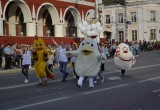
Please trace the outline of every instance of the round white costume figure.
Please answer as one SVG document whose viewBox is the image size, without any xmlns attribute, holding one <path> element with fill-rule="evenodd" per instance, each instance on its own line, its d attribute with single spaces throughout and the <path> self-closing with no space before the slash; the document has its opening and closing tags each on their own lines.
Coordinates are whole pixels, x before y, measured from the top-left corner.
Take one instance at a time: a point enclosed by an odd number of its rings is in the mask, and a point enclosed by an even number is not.
<svg viewBox="0 0 160 110">
<path fill-rule="evenodd" d="M 106 60 L 106 56 L 103 54 L 99 52 L 98 47 L 98 46 L 95 40 L 89 37 L 88 37 L 84 39 L 81 43 L 79 47 L 76 51 L 70 51 L 66 53 L 69 56 L 76 56 L 75 66 L 75 70 L 77 74 L 79 77 L 79 79 L 77 83 L 77 86 L 81 88 L 82 86 L 83 80 L 86 75 L 89 79 L 89 87 L 92 88 L 94 87 L 93 81 L 93 77 L 97 75 L 100 70 L 101 60 Z"/>
<path fill-rule="evenodd" d="M 125 70 L 129 70 L 130 69 L 132 65 L 134 65 L 136 61 L 132 53 L 130 52 L 129 47 L 128 45 L 124 43 L 120 43 L 117 48 L 114 56 L 114 62 L 116 66 L 120 69 L 121 69 L 121 72 L 123 76 L 125 74 Z"/>
</svg>

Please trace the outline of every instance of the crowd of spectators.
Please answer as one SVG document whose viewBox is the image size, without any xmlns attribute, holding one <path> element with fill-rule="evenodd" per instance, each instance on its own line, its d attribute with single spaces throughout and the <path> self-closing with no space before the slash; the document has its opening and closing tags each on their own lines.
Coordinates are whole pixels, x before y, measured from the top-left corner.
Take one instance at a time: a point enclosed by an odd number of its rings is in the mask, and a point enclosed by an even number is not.
<svg viewBox="0 0 160 110">
<path fill-rule="evenodd" d="M 16 44 L 8 44 L 6 45 L 0 44 L 0 69 L 9 70 L 7 69 L 16 68 L 21 68 L 22 56 L 24 49 L 23 44 L 18 44 L 14 43 Z M 142 41 L 144 42 L 141 41 L 137 42 L 126 42 L 129 46 L 130 49 L 134 56 L 139 55 L 139 51 L 147 51 L 156 50 L 160 50 L 160 41 L 152 42 Z M 114 56 L 114 54 L 116 50 L 117 46 L 120 43 L 118 42 L 111 42 L 113 43 L 109 43 L 105 44 L 101 43 L 103 51 L 106 55 L 107 59 L 115 57 Z M 53 45 L 55 44 L 51 45 L 46 45 L 46 47 L 50 53 L 51 54 L 53 55 L 53 65 L 57 66 L 58 64 L 59 66 L 59 54 L 57 45 Z M 67 50 L 71 50 L 74 49 L 75 51 L 75 47 L 72 46 L 72 44 L 66 44 Z M 33 47 L 32 45 L 28 45 L 30 53 L 32 53 L 33 49 Z M 29 67 L 32 67 L 34 63 L 33 59 L 32 61 L 32 65 Z M 68 59 L 68 62 L 70 62 L 70 59 Z"/>
</svg>

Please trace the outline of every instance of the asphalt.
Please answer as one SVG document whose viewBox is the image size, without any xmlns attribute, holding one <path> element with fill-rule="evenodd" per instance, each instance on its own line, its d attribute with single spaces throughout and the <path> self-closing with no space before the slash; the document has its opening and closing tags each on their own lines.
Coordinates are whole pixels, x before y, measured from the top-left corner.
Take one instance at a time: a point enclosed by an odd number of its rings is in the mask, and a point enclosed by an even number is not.
<svg viewBox="0 0 160 110">
<path fill-rule="evenodd" d="M 30 84 L 23 84 L 24 77 L 19 70 L 14 70 L 10 72 L 2 73 L 0 75 L 0 110 L 44 110 L 42 109 L 49 110 L 88 110 L 160 110 L 160 52 L 154 51 L 149 52 L 141 52 L 140 56 L 136 57 L 137 63 L 133 66 L 131 70 L 126 72 L 126 76 L 122 77 L 119 70 L 115 66 L 112 59 L 108 60 L 105 65 L 105 82 L 102 84 L 98 78 L 98 84 L 96 84 L 94 89 L 89 89 L 88 85 L 88 81 L 85 81 L 82 89 L 76 87 L 76 79 L 72 79 L 72 68 L 68 66 L 68 70 L 70 75 L 66 82 L 61 82 L 62 74 L 58 71 L 58 67 L 55 71 L 56 76 L 57 76 L 55 80 L 50 80 L 48 86 L 42 87 L 37 85 L 37 80 L 34 69 L 30 69 Z"/>
</svg>

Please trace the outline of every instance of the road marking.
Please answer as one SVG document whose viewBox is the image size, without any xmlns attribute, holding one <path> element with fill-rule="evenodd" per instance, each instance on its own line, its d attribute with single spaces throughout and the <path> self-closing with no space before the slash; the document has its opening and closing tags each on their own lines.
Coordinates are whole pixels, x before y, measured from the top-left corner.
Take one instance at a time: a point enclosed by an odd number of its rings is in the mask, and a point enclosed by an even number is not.
<svg viewBox="0 0 160 110">
<path fill-rule="evenodd" d="M 116 76 L 114 77 L 109 77 L 105 79 L 112 80 L 121 80 L 123 78 Z"/>
<path fill-rule="evenodd" d="M 143 66 L 139 67 L 132 68 L 128 71 L 135 70 L 136 70 L 148 68 L 159 66 L 160 66 L 160 64 L 156 64 L 154 65 Z M 120 70 L 116 70 L 114 71 L 103 73 L 106 74 L 110 74 L 114 73 L 121 72 Z"/>
<path fill-rule="evenodd" d="M 8 109 L 9 110 L 17 110 L 21 109 L 35 106 L 44 104 L 57 101 L 67 99 L 71 97 L 62 97 L 60 98 L 54 99 L 40 102 L 35 103 L 27 105 L 14 108 Z"/>
<path fill-rule="evenodd" d="M 139 67 L 131 68 L 131 70 L 135 70 L 147 68 L 153 67 L 160 66 L 160 64 L 156 64 L 152 65 L 144 66 Z"/>
<path fill-rule="evenodd" d="M 160 89 L 157 90 L 151 91 L 154 92 L 157 93 L 155 92 L 160 92 Z"/>
<path fill-rule="evenodd" d="M 30 86 L 37 85 L 39 83 L 37 82 L 35 83 L 24 84 L 18 85 L 13 85 L 5 87 L 1 87 L 0 90 L 0 91 L 9 89 L 13 89 L 17 88 Z M 48 81 L 48 83 L 57 82 L 62 81 L 59 79 L 57 80 Z M 74 79 L 72 78 L 68 78 L 68 80 Z"/>
<path fill-rule="evenodd" d="M 38 89 L 40 90 L 35 90 L 38 92 L 45 90 L 43 89 Z"/>
<path fill-rule="evenodd" d="M 18 88 L 23 87 L 32 86 L 37 84 L 37 82 L 35 83 L 24 84 L 18 85 L 14 85 L 5 87 L 1 87 L 0 90 L 0 91 L 10 89 Z M 139 67 L 133 68 L 130 70 L 135 70 L 147 68 L 152 67 L 160 66 L 160 64 L 154 64 L 156 65 L 151 65 Z M 103 74 L 110 74 L 118 72 L 120 72 L 120 70 L 117 70 L 113 71 L 105 73 Z M 49 81 L 49 83 L 62 81 L 59 79 L 57 80 Z M 67 78 L 67 80 L 70 80 L 74 78 L 72 78 Z"/>
<path fill-rule="evenodd" d="M 160 77 L 153 77 L 155 78 L 150 78 L 145 80 L 137 81 L 140 83 L 149 81 L 159 79 Z"/>
<path fill-rule="evenodd" d="M 109 90 L 122 87 L 128 86 L 130 84 L 122 84 L 124 85 L 119 85 L 107 88 L 96 90 L 88 92 L 82 93 L 85 94 L 89 94 L 99 92 Z"/>
</svg>

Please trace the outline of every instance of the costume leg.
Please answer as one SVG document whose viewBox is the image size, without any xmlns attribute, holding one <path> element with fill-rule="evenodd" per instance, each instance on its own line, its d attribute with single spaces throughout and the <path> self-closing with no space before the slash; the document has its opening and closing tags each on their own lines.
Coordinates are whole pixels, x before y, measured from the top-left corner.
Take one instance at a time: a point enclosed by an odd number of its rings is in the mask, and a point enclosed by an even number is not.
<svg viewBox="0 0 160 110">
<path fill-rule="evenodd" d="M 94 88 L 93 79 L 93 77 L 89 77 L 89 86 L 90 88 Z"/>
<path fill-rule="evenodd" d="M 84 77 L 82 76 L 80 76 L 77 83 L 77 86 L 81 88 L 83 84 Z"/>
</svg>

